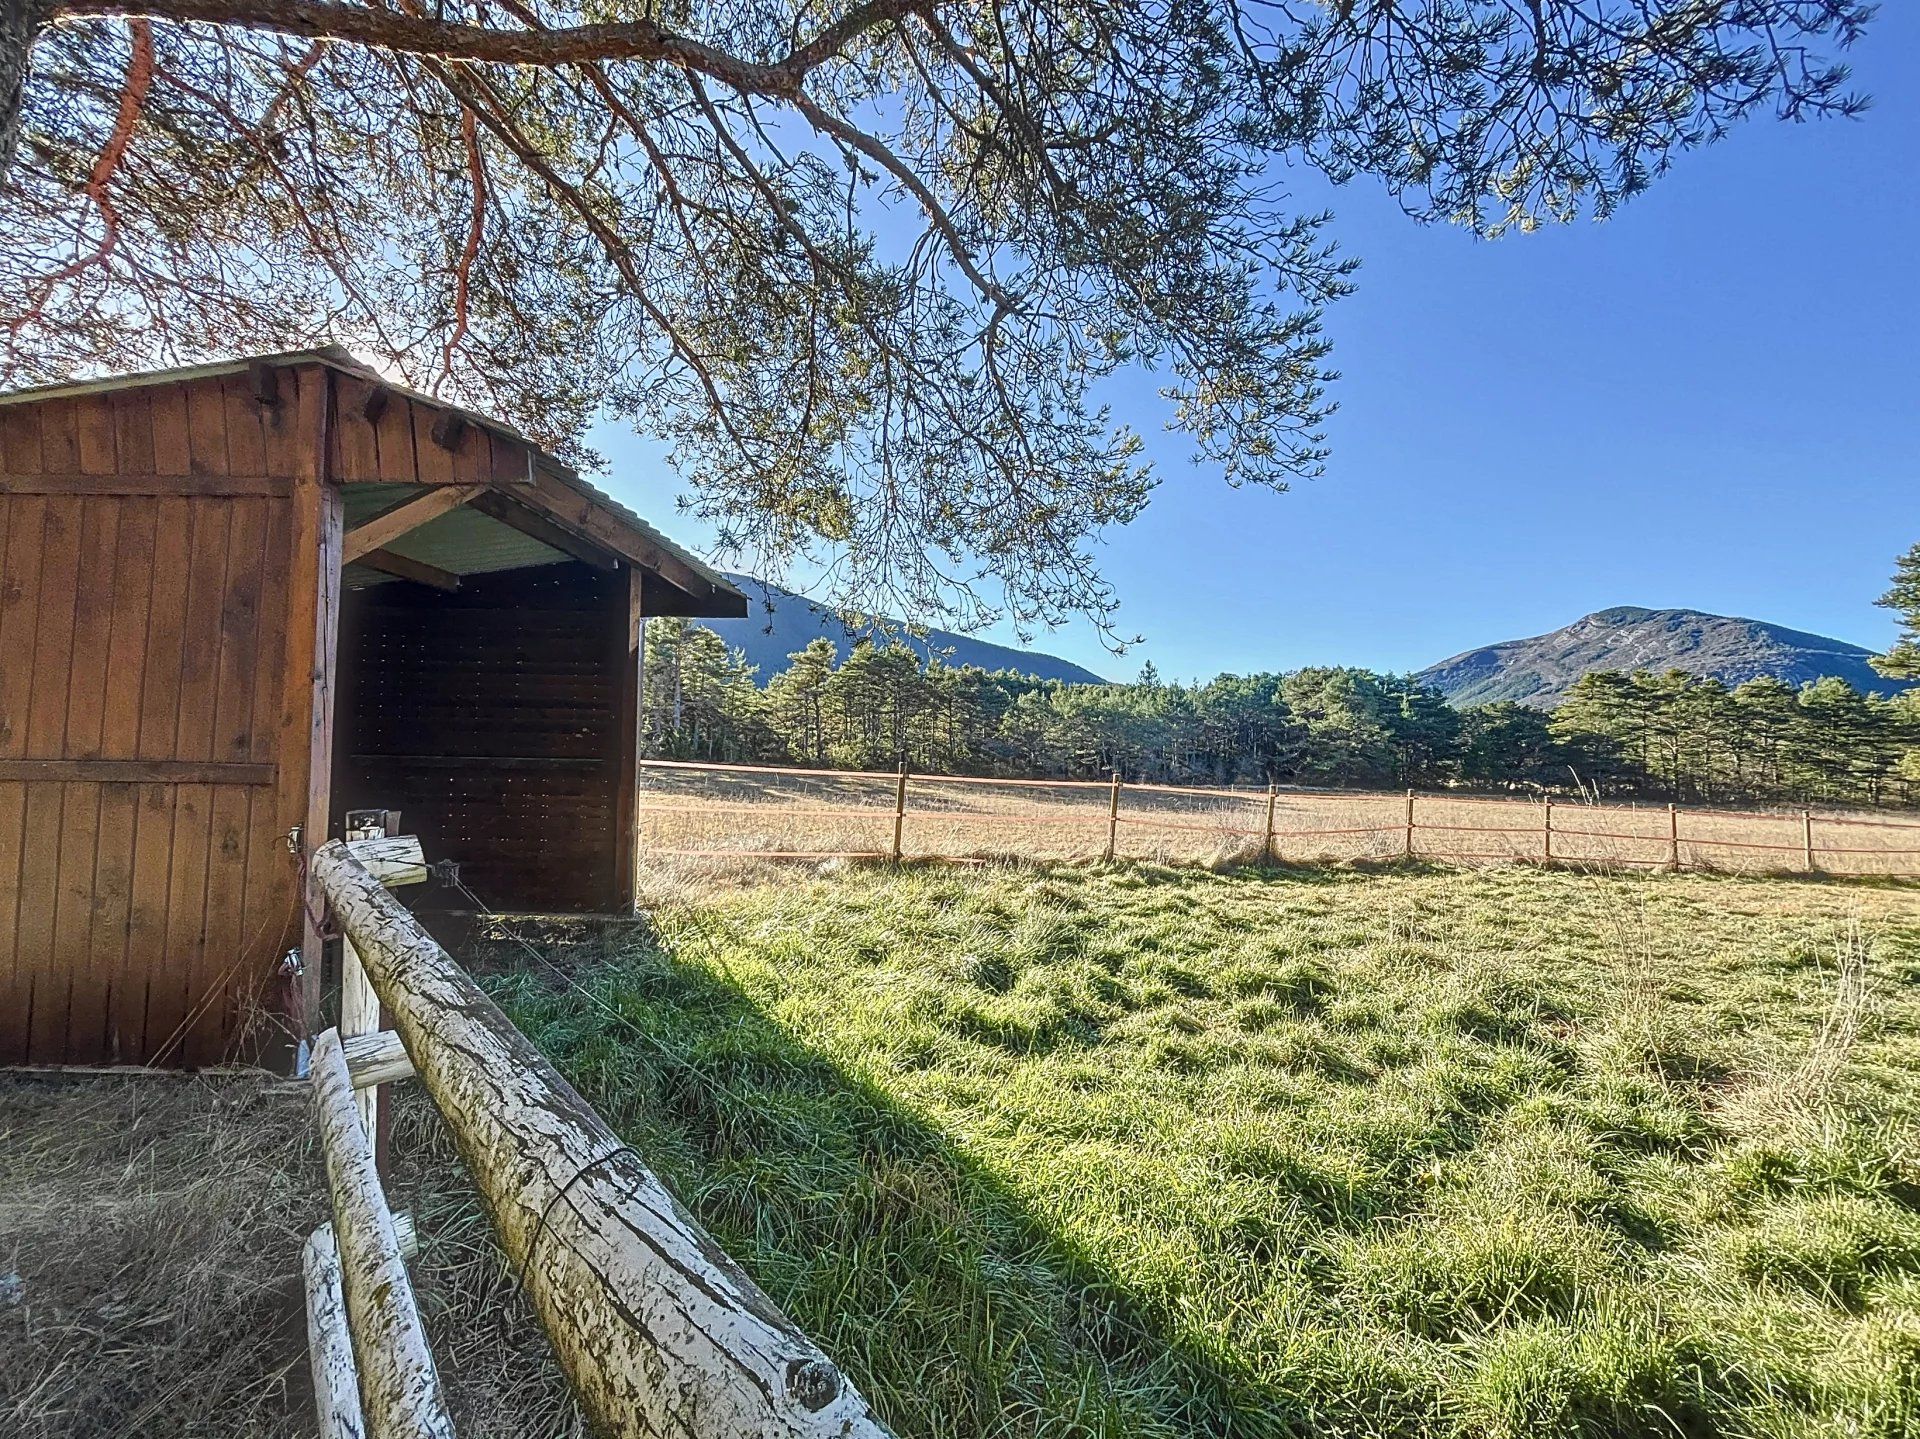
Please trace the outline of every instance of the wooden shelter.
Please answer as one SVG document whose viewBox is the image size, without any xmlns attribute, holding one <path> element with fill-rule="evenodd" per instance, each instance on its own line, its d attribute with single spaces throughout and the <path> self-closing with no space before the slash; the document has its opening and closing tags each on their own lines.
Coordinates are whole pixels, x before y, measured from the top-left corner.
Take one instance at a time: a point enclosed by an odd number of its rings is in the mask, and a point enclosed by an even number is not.
<svg viewBox="0 0 1920 1439">
<path fill-rule="evenodd" d="M 210 1063 L 232 1053 L 252 1006 L 271 1001 L 290 949 L 302 954 L 295 1010 L 311 1025 L 321 1002 L 320 919 L 305 902 L 304 861 L 356 806 L 396 807 L 433 856 L 461 861 L 465 879 L 493 907 L 596 912 L 631 906 L 642 615 L 744 616 L 747 600 L 715 573 L 507 426 L 392 385 L 339 349 L 326 348 L 0 395 L 0 1063 Z"/>
</svg>

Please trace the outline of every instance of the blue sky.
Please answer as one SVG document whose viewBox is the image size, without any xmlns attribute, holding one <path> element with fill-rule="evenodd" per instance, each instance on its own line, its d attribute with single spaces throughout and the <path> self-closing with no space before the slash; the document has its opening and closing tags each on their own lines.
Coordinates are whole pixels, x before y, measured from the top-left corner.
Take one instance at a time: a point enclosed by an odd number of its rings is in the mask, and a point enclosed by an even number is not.
<svg viewBox="0 0 1920 1439">
<path fill-rule="evenodd" d="M 1341 379 L 1327 475 L 1283 494 L 1226 488 L 1215 472 L 1192 464 L 1180 436 L 1146 429 L 1163 482 L 1142 518 L 1105 536 L 1098 553 L 1123 602 L 1118 627 L 1145 640 L 1116 658 L 1085 625 L 1038 636 L 1033 644 L 1114 677 L 1131 677 L 1148 658 L 1169 678 L 1339 662 L 1406 671 L 1483 643 L 1546 631 L 1606 605 L 1682 606 L 1764 619 L 1877 647 L 1892 638 L 1893 619 L 1873 606 L 1898 553 L 1920 539 L 1920 195 L 1911 178 L 1920 143 L 1920 6 L 1889 4 L 1850 61 L 1875 105 L 1863 120 L 1794 125 L 1761 119 L 1693 155 L 1616 218 L 1486 243 L 1454 228 L 1417 226 L 1365 180 L 1331 193 L 1341 245 L 1363 260 L 1356 292 L 1327 315 Z M 614 492 L 691 544 L 711 538 L 671 508 L 678 486 L 650 444 L 606 426 L 595 433 Z M 1121 413 L 1153 413 L 1154 381 L 1141 374 L 1118 385 Z"/>
</svg>

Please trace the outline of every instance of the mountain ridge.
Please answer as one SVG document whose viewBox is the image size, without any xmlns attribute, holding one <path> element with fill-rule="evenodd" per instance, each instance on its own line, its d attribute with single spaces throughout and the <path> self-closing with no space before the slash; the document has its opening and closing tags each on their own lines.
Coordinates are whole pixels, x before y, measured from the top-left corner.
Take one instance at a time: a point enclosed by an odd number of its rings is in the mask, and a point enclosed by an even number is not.
<svg viewBox="0 0 1920 1439">
<path fill-rule="evenodd" d="M 1593 612 L 1549 633 L 1470 649 L 1417 672 L 1413 678 L 1442 691 L 1456 707 L 1508 700 L 1548 709 L 1557 704 L 1582 674 L 1600 670 L 1678 670 L 1718 678 L 1730 686 L 1768 675 L 1795 685 L 1826 677 L 1838 677 L 1862 691 L 1893 695 L 1909 686 L 1880 676 L 1868 664 L 1873 652 L 1851 643 L 1762 621 L 1689 609 L 1617 606 Z"/>
<path fill-rule="evenodd" d="M 788 656 L 821 636 L 833 640 L 841 660 L 870 632 L 847 626 L 830 610 L 797 593 L 749 575 L 729 573 L 725 577 L 748 596 L 752 607 L 748 617 L 736 619 L 704 619 L 699 622 L 717 633 L 731 647 L 741 650 L 756 668 L 755 682 L 762 686 L 788 666 Z M 1008 670 L 1041 679 L 1083 684 L 1107 684 L 1105 679 L 1082 666 L 1050 654 L 1003 645 L 948 631 L 930 628 L 923 637 L 907 633 L 901 621 L 883 617 L 881 624 L 894 630 L 897 639 L 927 657 L 936 655 L 951 666 L 973 665 L 988 670 Z"/>
</svg>

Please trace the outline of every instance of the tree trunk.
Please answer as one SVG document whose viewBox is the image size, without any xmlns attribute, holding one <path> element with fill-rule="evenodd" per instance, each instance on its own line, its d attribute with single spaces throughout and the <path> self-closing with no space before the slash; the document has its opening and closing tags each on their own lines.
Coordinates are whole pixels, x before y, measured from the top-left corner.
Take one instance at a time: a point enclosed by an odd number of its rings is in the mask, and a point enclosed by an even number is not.
<svg viewBox="0 0 1920 1439">
<path fill-rule="evenodd" d="M 25 90 L 34 40 L 45 24 L 49 10 L 48 0 L 0 0 L 0 187 L 4 187 L 19 141 Z"/>
</svg>

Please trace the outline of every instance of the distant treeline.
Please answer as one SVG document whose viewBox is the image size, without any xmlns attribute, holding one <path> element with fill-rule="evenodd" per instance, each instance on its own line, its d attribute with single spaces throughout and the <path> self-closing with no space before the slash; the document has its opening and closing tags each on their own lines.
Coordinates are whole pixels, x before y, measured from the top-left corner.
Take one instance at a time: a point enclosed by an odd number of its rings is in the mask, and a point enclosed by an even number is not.
<svg viewBox="0 0 1920 1439">
<path fill-rule="evenodd" d="M 648 623 L 645 710 L 648 750 L 657 757 L 889 770 L 902 760 L 919 772 L 1097 779 L 1113 772 L 1144 782 L 1572 792 L 1701 802 L 1770 801 L 1905 805 L 1920 797 L 1920 692 L 1890 701 L 1863 694 L 1837 678 L 1796 687 L 1762 678 L 1734 687 L 1680 673 L 1589 673 L 1552 713 L 1505 702 L 1455 710 L 1440 692 L 1403 677 L 1350 668 L 1307 668 L 1283 674 L 1225 675 L 1195 686 L 1162 681 L 1149 665 L 1135 684 L 1085 685 L 930 663 L 905 646 L 861 643 L 842 661 L 826 638 L 813 642 L 762 688 L 739 652 L 690 620 L 657 619 Z"/>
</svg>

